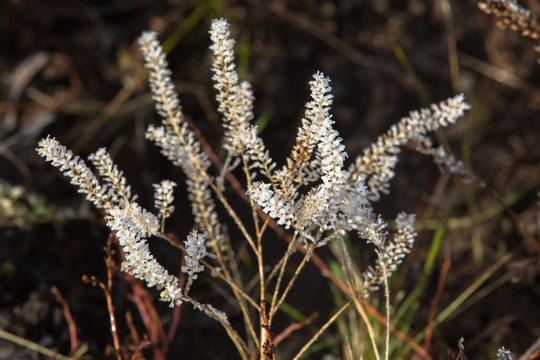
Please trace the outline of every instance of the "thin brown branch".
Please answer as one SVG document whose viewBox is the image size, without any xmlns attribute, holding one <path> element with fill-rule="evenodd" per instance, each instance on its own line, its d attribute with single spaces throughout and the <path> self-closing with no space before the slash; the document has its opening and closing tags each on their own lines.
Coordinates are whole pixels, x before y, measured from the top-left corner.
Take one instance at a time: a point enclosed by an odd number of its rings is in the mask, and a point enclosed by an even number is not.
<svg viewBox="0 0 540 360">
<path fill-rule="evenodd" d="M 426 334 L 424 343 L 426 348 L 428 349 L 431 347 L 431 343 L 434 321 L 436 316 L 438 304 L 439 304 L 444 288 L 448 272 L 450 268 L 451 264 L 451 260 L 449 252 L 445 252 L 444 260 L 439 278 L 436 292 L 431 301 L 430 311 L 429 312 L 426 330 Z"/>
<path fill-rule="evenodd" d="M 77 331 L 76 325 L 70 310 L 70 307 L 67 301 L 65 300 L 56 286 L 51 287 L 51 291 L 54 295 L 62 307 L 64 316 L 68 325 L 69 332 L 70 338 L 70 354 L 73 356 L 77 350 L 78 346 Z"/>
</svg>

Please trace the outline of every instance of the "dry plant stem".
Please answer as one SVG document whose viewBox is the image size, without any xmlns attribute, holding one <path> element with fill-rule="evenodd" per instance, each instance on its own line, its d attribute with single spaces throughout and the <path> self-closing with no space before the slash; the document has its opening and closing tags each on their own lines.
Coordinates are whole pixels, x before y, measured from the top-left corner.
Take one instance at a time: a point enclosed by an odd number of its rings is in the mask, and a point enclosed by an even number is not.
<svg viewBox="0 0 540 360">
<path fill-rule="evenodd" d="M 435 318 L 438 304 L 442 295 L 448 272 L 450 268 L 451 264 L 451 260 L 450 253 L 447 251 L 445 254 L 443 263 L 440 274 L 436 292 L 434 296 L 431 301 L 431 305 L 428 317 L 426 334 L 424 343 L 425 343 L 426 348 L 430 349 L 431 345 L 432 332 L 434 327 L 433 322 Z"/>
<path fill-rule="evenodd" d="M 237 292 L 248 302 L 255 308 L 257 312 L 260 311 L 260 307 L 252 297 L 243 290 L 233 281 L 225 276 L 213 266 L 209 263 L 203 259 L 199 261 L 214 274 L 219 278 L 228 284 L 233 290 Z M 176 236 L 163 233 L 157 235 L 163 239 L 176 248 L 184 252 L 185 252 L 185 248 L 183 244 L 179 243 L 176 239 Z"/>
<path fill-rule="evenodd" d="M 540 346 L 540 336 L 519 358 L 518 360 L 524 360 L 535 359 L 534 354 L 538 355 L 539 354 Z"/>
<path fill-rule="evenodd" d="M 437 326 L 444 321 L 450 320 L 471 306 L 474 302 L 466 302 L 465 299 L 471 298 L 471 294 L 475 293 L 482 284 L 490 278 L 493 273 L 494 273 L 510 260 L 515 255 L 512 253 L 507 253 L 474 280 L 474 282 L 469 286 L 455 299 L 444 309 L 440 312 L 433 322 L 433 326 Z M 413 342 L 409 344 L 410 346 L 423 339 L 427 330 L 426 328 L 416 335 Z M 506 277 L 505 281 L 508 281 L 514 275 L 510 274 L 505 274 L 504 277 Z"/>
<path fill-rule="evenodd" d="M 114 311 L 114 306 L 112 300 L 111 294 L 113 283 L 113 264 L 111 247 L 112 241 L 112 236 L 109 236 L 107 241 L 106 252 L 107 255 L 105 259 L 106 264 L 107 268 L 107 286 L 99 281 L 99 285 L 103 290 L 105 294 L 108 308 L 111 326 L 111 330 L 113 337 L 114 345 L 116 353 L 118 359 L 121 360 L 121 356 L 120 347 L 118 336 L 118 331 Z M 97 280 L 93 277 L 93 283 Z"/>
<path fill-rule="evenodd" d="M 215 184 L 210 177 L 197 160 L 196 156 L 192 156 L 192 161 L 196 166 L 198 171 L 205 179 L 214 191 L 229 214 L 235 221 L 250 244 L 255 253 L 257 253 L 252 240 L 240 219 L 230 206 L 219 188 Z M 249 312 L 246 306 L 244 298 L 245 293 L 237 291 L 238 286 L 232 286 L 233 292 L 243 314 L 243 317 L 247 324 L 252 337 L 257 343 L 257 336 L 256 336 Z M 218 242 L 212 242 L 216 256 L 225 277 L 225 281 L 229 284 L 235 284 L 235 281 L 228 270 L 227 264 L 226 263 L 222 256 L 222 252 L 217 243 Z M 216 238 L 214 234 L 210 233 L 212 230 L 211 222 L 206 216 L 203 220 L 205 223 L 205 228 L 208 230 L 210 238 Z M 175 125 L 175 133 L 180 139 L 184 140 L 177 125 Z M 168 116 L 173 120 L 172 109 L 168 108 L 167 113 L 171 115 Z M 163 99 L 165 106 L 169 104 Z M 169 122 L 173 122 L 171 119 Z"/>
<path fill-rule="evenodd" d="M 344 278 L 350 289 L 352 294 L 359 292 L 355 274 L 350 257 L 346 249 L 346 245 L 342 237 L 338 237 L 339 255 L 339 260 L 342 265 L 344 274 Z"/>
<path fill-rule="evenodd" d="M 259 297 L 261 301 L 265 299 L 266 287 L 267 287 L 264 269 L 264 263 L 262 247 L 262 237 L 267 227 L 269 220 L 268 216 L 264 221 L 264 222 L 260 228 L 258 226 L 257 235 L 257 245 L 260 250 L 257 254 L 258 269 L 259 273 L 260 283 L 260 292 Z M 254 216 L 257 216 L 257 213 L 255 211 Z M 255 223 L 258 224 L 258 220 L 255 220 Z"/>
<path fill-rule="evenodd" d="M 283 262 L 285 261 L 285 257 L 284 256 L 279 259 L 279 260 L 274 266 L 270 273 L 267 277 L 266 280 L 267 284 L 277 275 L 278 275 L 281 270 Z"/>
<path fill-rule="evenodd" d="M 344 305 L 325 323 L 317 332 L 304 346 L 295 356 L 292 360 L 298 360 L 302 356 L 304 352 L 308 350 L 309 348 L 326 329 L 340 316 L 342 312 L 346 310 L 353 302 L 354 300 L 351 299 Z"/>
<path fill-rule="evenodd" d="M 265 279 L 263 258 L 262 243 L 262 233 L 258 227 L 257 216 L 252 198 L 250 201 L 252 206 L 254 221 L 257 227 L 257 244 L 259 251 L 257 254 L 257 259 L 259 275 L 260 282 L 259 287 L 260 292 L 259 294 L 259 298 L 262 303 L 266 304 L 265 299 L 265 292 L 266 286 Z M 265 325 L 266 324 L 265 331 L 260 331 L 260 337 L 258 346 L 260 349 L 264 343 L 265 345 L 269 336 L 269 325 L 265 318 Z M 261 360 L 264 353 L 263 351 L 260 351 Z M 266 308 L 261 310 L 266 314 Z M 272 347 L 272 353 L 274 356 L 274 350 Z M 273 348 L 273 345 L 270 341 L 270 343 Z"/>
<path fill-rule="evenodd" d="M 151 345 L 151 342 L 147 340 L 146 336 L 141 340 L 140 338 L 133 320 L 133 317 L 130 311 L 126 311 L 126 323 L 130 332 L 133 343 L 135 349 L 132 354 L 130 358 L 132 360 L 144 359 L 144 356 L 142 354 L 142 350 L 143 350 Z"/>
<path fill-rule="evenodd" d="M 73 136 L 78 138 L 78 142 L 73 145 L 73 150 L 78 153 L 86 144 L 92 140 L 94 136 L 113 114 L 115 114 L 121 107 L 142 84 L 145 80 L 145 69 L 141 68 L 133 77 L 115 96 L 103 109 L 95 119 L 86 126 L 86 122 L 72 131 Z M 86 136 L 78 136 L 78 134 L 83 134 Z"/>
<path fill-rule="evenodd" d="M 260 360 L 264 360 L 265 358 L 275 360 L 275 345 L 272 339 L 269 326 L 267 308 L 267 304 L 265 300 L 261 300 L 261 312 L 260 317 L 261 329 L 263 330 L 260 332 L 266 334 L 261 336 Z"/>
<path fill-rule="evenodd" d="M 312 323 L 319 315 L 317 312 L 313 312 L 308 318 L 301 322 L 294 322 L 291 324 L 286 328 L 278 335 L 274 337 L 274 345 L 278 345 L 279 343 L 285 339 L 290 336 L 291 333 L 304 327 Z"/>
<path fill-rule="evenodd" d="M 424 359 L 428 360 L 432 360 L 432 356 L 414 340 L 391 324 L 390 329 L 393 334 L 408 344 L 412 348 L 413 348 L 416 353 Z M 371 305 L 367 301 L 360 299 L 363 305 L 366 309 L 379 323 L 384 324 L 386 323 L 386 318 L 381 314 Z"/>
<path fill-rule="evenodd" d="M 285 268 L 293 249 L 294 249 L 297 237 L 296 233 L 290 242 L 289 241 L 288 247 L 284 256 L 280 259 L 281 265 L 279 273 L 274 290 L 274 291 L 270 308 L 269 322 L 269 326 L 271 326 L 273 317 L 279 307 L 278 304 L 276 308 L 276 303 L 278 296 L 279 289 L 285 272 Z"/>
<path fill-rule="evenodd" d="M 246 293 L 243 291 L 237 291 L 233 289 L 237 304 L 239 305 L 243 314 L 243 320 L 251 339 L 255 344 L 257 348 L 260 346 L 258 340 L 258 336 L 255 330 L 255 326 L 251 316 L 249 316 L 250 312 L 248 306 L 248 305 L 243 296 Z M 228 254 L 229 262 L 229 267 L 232 273 L 231 277 L 232 281 L 236 285 L 235 281 L 241 284 L 242 280 L 242 276 L 238 270 L 238 268 L 234 251 L 232 250 L 232 246 L 228 237 L 226 237 L 226 246 Z"/>
<path fill-rule="evenodd" d="M 347 352 L 346 353 L 348 357 L 347 356 L 347 360 L 354 360 L 353 352 L 352 349 L 349 337 L 347 335 L 346 340 L 347 349 L 346 347 Z M 362 357 L 359 358 L 362 359 Z"/>
<path fill-rule="evenodd" d="M 60 292 L 56 286 L 51 287 L 51 291 L 54 295 L 62 307 L 64 316 L 68 325 L 70 338 L 70 352 L 72 356 L 76 352 L 78 345 L 77 333 L 76 326 L 75 322 L 70 311 L 70 307 L 66 300 L 62 296 Z"/>
<path fill-rule="evenodd" d="M 455 93 L 460 91 L 460 85 L 459 81 L 460 77 L 459 70 L 459 65 L 457 53 L 457 49 L 454 25 L 452 17 L 452 12 L 451 5 L 449 0 L 440 0 L 440 4 L 444 19 L 445 26 L 446 30 L 446 35 L 448 47 L 448 57 L 449 65 L 451 76 L 452 87 Z"/>
<path fill-rule="evenodd" d="M 235 345 L 240 355 L 243 360 L 256 360 L 250 352 L 248 347 L 244 341 L 240 337 L 236 331 L 231 327 L 231 325 L 224 321 L 220 314 L 216 314 L 214 309 L 205 305 L 200 303 L 193 299 L 185 299 L 193 304 L 194 308 L 201 309 L 206 313 L 213 314 L 212 318 L 216 319 L 223 327 L 226 331 L 229 337 Z"/>
<path fill-rule="evenodd" d="M 210 265 L 205 261 L 201 259 L 201 263 L 203 264 L 211 271 L 219 278 L 228 284 L 232 289 L 233 290 L 239 294 L 248 302 L 254 307 L 257 312 L 260 311 L 260 307 L 250 295 L 240 288 L 239 288 L 237 284 L 230 280 L 220 273 L 216 271 L 216 268 Z"/>
<path fill-rule="evenodd" d="M 150 299 L 148 292 L 139 283 L 133 282 L 132 287 L 134 297 L 134 301 L 142 318 L 151 342 L 154 346 L 154 359 L 165 359 L 167 340 L 158 314 Z M 162 351 L 158 346 L 160 343 L 166 348 Z"/>
<path fill-rule="evenodd" d="M 239 227 L 243 234 L 255 253 L 255 254 L 259 253 L 243 224 L 229 204 L 219 188 L 213 183 L 206 172 L 199 166 L 199 171 L 204 172 L 204 175 L 211 187 L 214 191 L 229 214 L 234 220 Z M 255 334 L 254 329 L 249 312 L 247 309 L 244 298 L 240 292 L 236 291 L 237 287 L 233 287 L 233 292 L 242 311 L 244 319 L 248 324 L 250 331 L 255 342 L 257 342 L 258 338 Z M 226 264 L 221 255 L 221 251 L 216 244 L 214 251 L 224 273 L 228 283 L 235 283 L 235 282 L 228 270 Z M 207 229 L 211 229 L 210 223 L 208 219 L 204 219 L 209 223 L 205 225 Z"/>
<path fill-rule="evenodd" d="M 131 277 L 126 275 L 125 280 L 131 284 L 132 295 L 127 298 L 136 304 L 139 315 L 141 318 L 151 343 L 155 345 L 158 344 L 158 337 L 156 332 L 153 328 L 153 322 L 143 299 L 142 300 L 144 289 L 136 283 L 135 279 Z"/>
<path fill-rule="evenodd" d="M 383 273 L 384 287 L 385 295 L 386 317 L 386 322 L 385 351 L 385 360 L 388 360 L 389 356 L 390 334 L 390 313 L 391 309 L 390 304 L 390 294 L 388 282 L 388 275 L 385 263 L 382 257 L 382 250 L 384 249 L 380 249 L 380 260 L 381 266 Z"/>
<path fill-rule="evenodd" d="M 131 313 L 132 312 L 128 310 L 125 315 L 126 323 L 127 326 L 130 332 L 132 341 L 138 347 L 141 342 L 141 340 L 134 323 L 133 317 Z"/>
<path fill-rule="evenodd" d="M 51 359 L 66 360 L 73 360 L 75 357 L 68 357 L 64 355 L 58 353 L 34 342 L 28 340 L 24 338 L 8 332 L 0 328 L 0 338 L 36 352 L 41 354 Z"/>
<path fill-rule="evenodd" d="M 355 306 L 358 312 L 362 318 L 366 327 L 371 343 L 374 355 L 376 360 L 380 360 L 379 352 L 377 347 L 375 334 L 372 326 L 370 322 L 365 309 L 364 310 L 364 305 L 368 303 L 361 301 L 359 293 L 354 293 L 354 299 Z"/>
<path fill-rule="evenodd" d="M 107 285 L 100 281 L 94 276 L 89 277 L 84 274 L 83 279 L 84 282 L 92 283 L 92 285 L 101 287 L 101 288 L 105 295 L 106 299 L 107 307 L 109 315 L 110 323 L 111 334 L 113 338 L 113 343 L 116 355 L 117 360 L 122 360 L 120 344 L 118 337 L 118 333 L 116 321 L 114 313 L 114 307 L 110 293 L 108 289 Z M 108 269 L 108 276 L 109 278 L 110 269 Z"/>
<path fill-rule="evenodd" d="M 281 295 L 279 299 L 271 309 L 269 318 L 270 320 L 270 325 L 274 316 L 288 294 L 296 280 L 300 272 L 307 263 L 311 256 L 316 245 L 309 245 L 307 250 L 301 262 L 296 269 L 294 273 L 287 286 Z"/>
</svg>

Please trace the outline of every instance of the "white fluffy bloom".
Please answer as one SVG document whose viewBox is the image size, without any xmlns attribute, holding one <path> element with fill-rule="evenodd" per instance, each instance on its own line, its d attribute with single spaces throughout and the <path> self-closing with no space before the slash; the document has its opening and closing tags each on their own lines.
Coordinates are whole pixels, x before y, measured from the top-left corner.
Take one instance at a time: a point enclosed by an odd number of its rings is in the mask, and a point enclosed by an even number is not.
<svg viewBox="0 0 540 360">
<path fill-rule="evenodd" d="M 122 265 L 122 270 L 132 275 L 141 280 L 145 281 L 148 287 L 157 287 L 163 289 L 160 295 L 162 301 L 169 302 L 171 307 L 182 304 L 182 292 L 178 285 L 178 278 L 168 273 L 166 269 L 160 264 L 151 253 L 147 244 L 146 237 L 157 234 L 159 230 L 159 220 L 152 214 L 143 209 L 137 203 L 131 203 L 129 206 L 122 209 L 117 207 L 111 209 L 107 224 L 111 230 L 115 231 L 120 244 L 125 253 L 125 259 Z"/>
<path fill-rule="evenodd" d="M 276 219 L 278 224 L 283 226 L 288 229 L 292 224 L 295 217 L 292 204 L 291 204 L 284 199 L 279 197 L 275 192 L 270 189 L 271 185 L 260 182 L 256 182 L 248 189 L 247 194 L 252 197 L 257 204 L 263 208 L 263 211 L 273 218 Z"/>
<path fill-rule="evenodd" d="M 185 259 L 186 265 L 182 267 L 182 272 L 186 273 L 192 279 L 197 279 L 197 273 L 204 271 L 204 266 L 199 263 L 201 259 L 208 255 L 206 247 L 206 238 L 205 234 L 199 233 L 194 231 L 189 234 L 187 239 L 188 240 L 184 241 L 185 245 L 185 252 L 186 250 Z"/>
<path fill-rule="evenodd" d="M 106 185 L 102 185 L 90 169 L 82 159 L 64 146 L 60 144 L 57 140 L 49 135 L 47 138 L 41 140 L 38 145 L 37 152 L 54 166 L 59 168 L 62 173 L 71 179 L 71 183 L 79 188 L 77 192 L 86 194 L 86 198 L 90 201 L 98 208 L 107 211 L 114 205 L 114 192 Z"/>
<path fill-rule="evenodd" d="M 513 360 L 512 354 L 510 350 L 508 350 L 503 347 L 502 347 L 498 350 L 497 355 L 497 360 Z"/>
<path fill-rule="evenodd" d="M 171 215 L 174 210 L 174 206 L 171 205 L 174 200 L 173 192 L 173 188 L 177 185 L 175 182 L 168 180 L 164 180 L 157 184 L 153 184 L 155 191 L 154 195 L 155 201 L 155 207 L 159 210 L 159 214 L 161 218 L 166 219 Z"/>
<path fill-rule="evenodd" d="M 372 201 L 379 201 L 381 193 L 389 193 L 390 181 L 395 175 L 394 169 L 398 160 L 397 156 L 400 151 L 400 147 L 406 144 L 410 139 L 415 140 L 428 133 L 456 122 L 471 106 L 465 102 L 463 93 L 436 104 L 432 104 L 429 109 L 409 112 L 409 116 L 403 118 L 367 148 L 362 155 L 357 157 L 356 161 L 349 169 L 350 182 L 359 177 L 364 178 L 369 189 L 368 197 Z"/>
</svg>

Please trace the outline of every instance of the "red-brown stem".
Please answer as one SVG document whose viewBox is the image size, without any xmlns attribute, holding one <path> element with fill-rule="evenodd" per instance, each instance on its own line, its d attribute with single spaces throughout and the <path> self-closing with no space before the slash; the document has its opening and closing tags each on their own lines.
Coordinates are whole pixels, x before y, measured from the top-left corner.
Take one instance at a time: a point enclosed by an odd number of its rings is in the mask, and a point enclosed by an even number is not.
<svg viewBox="0 0 540 360">
<path fill-rule="evenodd" d="M 267 305 L 266 301 L 262 300 L 261 303 L 260 319 L 261 323 L 261 328 L 265 331 L 266 337 L 266 342 L 260 345 L 263 347 L 262 351 L 267 359 L 276 360 L 275 355 L 275 345 L 272 340 L 269 327 L 269 322 Z"/>
<path fill-rule="evenodd" d="M 142 286 L 137 279 L 130 275 L 125 273 L 119 273 L 119 275 L 126 281 L 131 284 L 133 296 L 130 298 L 135 304 L 142 319 L 151 343 L 153 345 L 154 359 L 159 360 L 165 360 L 165 355 L 167 351 L 168 341 L 160 321 L 156 310 L 145 287 Z M 122 247 L 118 245 L 121 257 L 124 259 L 125 255 Z M 155 346 L 161 343 L 161 347 Z"/>
<path fill-rule="evenodd" d="M 158 327 L 155 323 L 154 319 L 151 313 L 151 309 L 148 308 L 148 301 L 145 301 L 144 297 L 145 297 L 146 290 L 136 283 L 137 282 L 132 278 L 132 288 L 133 296 L 132 301 L 136 304 L 137 308 L 145 326 L 147 334 L 149 335 L 150 342 L 154 345 L 160 344 L 160 332 L 163 333 L 163 329 L 161 327 L 161 332 L 159 331 Z M 164 352 L 156 346 L 153 347 L 154 353 L 154 358 L 158 360 L 165 360 Z"/>
<path fill-rule="evenodd" d="M 107 268 L 107 287 L 100 281 L 100 285 L 105 292 L 110 319 L 111 325 L 111 330 L 113 334 L 113 339 L 116 352 L 117 356 L 117 359 L 121 360 L 120 343 L 118 337 L 118 330 L 114 312 L 114 307 L 111 295 L 113 283 L 113 273 L 115 262 L 114 264 L 113 255 L 112 244 L 113 236 L 111 235 L 108 239 L 106 249 L 106 258 L 105 260 Z"/>
<path fill-rule="evenodd" d="M 437 310 L 438 305 L 440 301 L 446 280 L 449 269 L 450 269 L 451 263 L 450 253 L 447 251 L 444 257 L 444 262 L 442 266 L 441 271 L 439 278 L 436 292 L 434 296 L 431 301 L 431 303 L 426 330 L 425 341 L 425 348 L 429 349 L 431 346 L 431 341 L 433 329 L 434 320 L 436 316 Z"/>
<path fill-rule="evenodd" d="M 111 333 L 113 338 L 113 342 L 117 360 L 122 360 L 120 344 L 118 337 L 117 325 L 114 313 L 114 308 L 111 296 L 109 291 L 104 283 L 100 281 L 94 276 L 88 277 L 87 275 L 83 275 L 82 280 L 86 283 L 90 283 L 94 286 L 100 286 L 104 293 L 106 298 L 108 313 L 109 313 Z M 108 275 L 110 272 L 108 268 Z"/>
<path fill-rule="evenodd" d="M 69 305 L 62 296 L 60 292 L 56 286 L 51 287 L 51 291 L 54 295 L 62 307 L 64 316 L 68 325 L 70 340 L 70 355 L 74 355 L 78 347 L 78 343 L 76 325 L 72 316 Z"/>
<path fill-rule="evenodd" d="M 428 360 L 432 360 L 431 356 L 424 348 L 414 341 L 414 340 L 391 324 L 390 329 L 392 333 L 405 342 L 415 350 L 418 355 L 424 359 Z M 385 326 L 386 323 L 386 317 L 379 312 L 370 304 L 366 300 L 362 300 L 364 305 L 366 309 L 371 315 L 375 317 L 375 319 Z"/>
<path fill-rule="evenodd" d="M 141 341 L 133 320 L 133 317 L 130 311 L 128 310 L 125 315 L 126 319 L 126 323 L 130 331 L 132 340 L 135 346 L 137 347 L 140 345 Z"/>
<path fill-rule="evenodd" d="M 291 333 L 304 327 L 310 324 L 319 316 L 319 312 L 313 312 L 308 318 L 301 322 L 293 322 L 278 335 L 274 338 L 274 345 L 277 346 L 280 342 L 288 337 Z"/>
</svg>

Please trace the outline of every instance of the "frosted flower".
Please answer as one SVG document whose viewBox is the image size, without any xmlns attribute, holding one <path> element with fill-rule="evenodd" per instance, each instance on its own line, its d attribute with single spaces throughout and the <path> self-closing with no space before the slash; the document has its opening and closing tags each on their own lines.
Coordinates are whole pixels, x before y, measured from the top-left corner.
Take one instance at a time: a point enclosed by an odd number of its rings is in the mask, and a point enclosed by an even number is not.
<svg viewBox="0 0 540 360">
<path fill-rule="evenodd" d="M 174 210 L 174 206 L 170 204 L 174 201 L 173 188 L 177 185 L 175 182 L 168 180 L 164 180 L 157 184 L 153 184 L 155 191 L 154 197 L 155 199 L 155 207 L 159 210 L 159 214 L 162 219 L 166 219 L 171 215 Z"/>
<path fill-rule="evenodd" d="M 182 272 L 186 273 L 192 279 L 197 279 L 197 273 L 204 271 L 204 266 L 199 263 L 201 259 L 208 255 L 206 247 L 206 238 L 205 234 L 199 233 L 194 231 L 189 234 L 187 239 L 188 240 L 184 241 L 185 245 L 185 252 L 186 250 L 185 259 L 186 265 L 182 267 Z"/>
<path fill-rule="evenodd" d="M 512 354 L 510 350 L 508 350 L 503 347 L 502 347 L 498 350 L 497 355 L 497 360 L 513 360 Z"/>
<path fill-rule="evenodd" d="M 49 135 L 39 142 L 37 150 L 38 154 L 43 157 L 53 165 L 59 169 L 63 174 L 71 179 L 71 183 L 79 188 L 77 192 L 86 194 L 86 198 L 94 204 L 98 209 L 109 210 L 114 204 L 109 187 L 106 185 L 102 185 L 90 169 L 83 160 L 58 142 L 55 138 Z"/>
<path fill-rule="evenodd" d="M 182 294 L 181 290 L 178 286 L 178 278 L 168 273 L 166 269 L 160 264 L 151 253 L 149 249 L 146 237 L 157 234 L 159 230 L 159 220 L 152 214 L 143 209 L 134 202 L 127 207 L 122 209 L 117 207 L 111 209 L 107 224 L 111 230 L 115 231 L 120 244 L 125 253 L 125 259 L 122 265 L 122 270 L 146 282 L 148 287 L 157 287 L 163 289 L 160 295 L 162 301 L 169 302 L 171 307 L 182 304 Z"/>
</svg>

